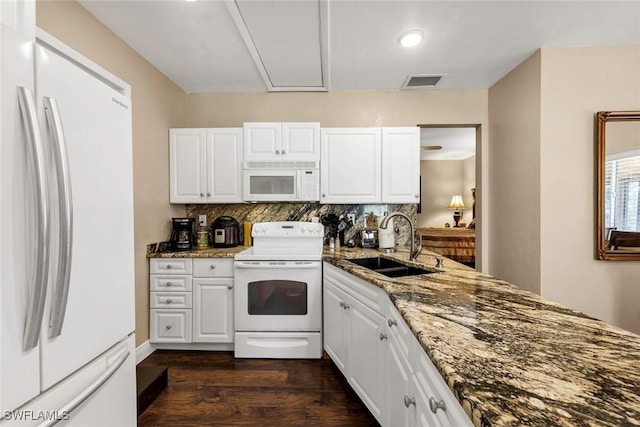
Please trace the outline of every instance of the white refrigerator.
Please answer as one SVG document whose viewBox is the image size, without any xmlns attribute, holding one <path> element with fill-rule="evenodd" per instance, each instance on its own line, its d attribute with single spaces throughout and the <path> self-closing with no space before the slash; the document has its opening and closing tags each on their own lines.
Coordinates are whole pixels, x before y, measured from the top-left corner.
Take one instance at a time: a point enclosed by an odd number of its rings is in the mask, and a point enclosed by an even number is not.
<svg viewBox="0 0 640 427">
<path fill-rule="evenodd" d="M 34 5 L 29 2 L 18 2 L 23 9 L 10 10 L 19 20 L 9 24 L 4 8 L 0 30 L 1 58 L 0 79 L 0 318 L 0 425 L 128 426 L 136 423 L 134 309 L 133 195 L 130 86 L 45 33 L 39 33 L 35 40 Z"/>
</svg>

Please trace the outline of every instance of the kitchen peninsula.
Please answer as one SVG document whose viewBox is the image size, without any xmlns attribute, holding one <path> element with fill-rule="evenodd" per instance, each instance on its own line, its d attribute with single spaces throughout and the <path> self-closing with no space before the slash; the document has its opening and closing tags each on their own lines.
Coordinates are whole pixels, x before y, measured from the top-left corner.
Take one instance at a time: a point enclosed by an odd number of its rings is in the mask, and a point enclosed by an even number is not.
<svg viewBox="0 0 640 427">
<path fill-rule="evenodd" d="M 640 373 L 637 368 L 640 352 L 640 337 L 628 331 L 612 326 L 500 280 L 475 271 L 449 259 L 444 259 L 444 270 L 430 274 L 398 278 L 389 278 L 348 261 L 354 258 L 374 257 L 380 255 L 375 249 L 342 249 L 334 251 L 325 248 L 324 261 L 385 291 L 389 298 L 464 410 L 476 426 L 554 425 L 561 426 L 591 425 L 606 426 L 637 425 L 640 421 Z M 406 264 L 433 270 L 435 254 L 424 250 L 417 263 L 410 263 L 406 252 L 382 255 Z M 229 250 L 213 249 L 209 251 L 178 252 L 165 254 L 149 254 L 150 257 L 233 257 Z"/>
</svg>

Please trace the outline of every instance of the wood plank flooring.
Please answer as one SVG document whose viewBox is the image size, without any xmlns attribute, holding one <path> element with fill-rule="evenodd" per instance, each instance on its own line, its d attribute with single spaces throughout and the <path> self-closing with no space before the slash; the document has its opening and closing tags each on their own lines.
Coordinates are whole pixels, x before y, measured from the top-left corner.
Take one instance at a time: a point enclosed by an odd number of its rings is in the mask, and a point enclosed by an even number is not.
<svg viewBox="0 0 640 427">
<path fill-rule="evenodd" d="M 347 383 L 344 377 L 330 359 L 306 360 L 234 359 L 233 352 L 156 351 L 140 365 L 165 365 L 169 367 L 168 387 L 138 419 L 138 426 L 278 426 L 282 427 L 297 426 L 380 426 Z"/>
</svg>

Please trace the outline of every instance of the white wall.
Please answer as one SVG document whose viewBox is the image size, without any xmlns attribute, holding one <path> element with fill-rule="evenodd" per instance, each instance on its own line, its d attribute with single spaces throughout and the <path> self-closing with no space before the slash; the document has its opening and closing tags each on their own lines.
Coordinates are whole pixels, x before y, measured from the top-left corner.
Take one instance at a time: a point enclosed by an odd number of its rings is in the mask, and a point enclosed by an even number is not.
<svg viewBox="0 0 640 427">
<path fill-rule="evenodd" d="M 542 50 L 541 163 L 542 167 L 541 182 L 542 189 L 541 207 L 541 290 L 543 295 L 606 321 L 640 333 L 640 262 L 600 261 L 595 259 L 595 180 L 594 113 L 598 111 L 621 110 L 640 110 L 640 46 L 619 47 L 569 48 L 548 48 Z"/>
</svg>

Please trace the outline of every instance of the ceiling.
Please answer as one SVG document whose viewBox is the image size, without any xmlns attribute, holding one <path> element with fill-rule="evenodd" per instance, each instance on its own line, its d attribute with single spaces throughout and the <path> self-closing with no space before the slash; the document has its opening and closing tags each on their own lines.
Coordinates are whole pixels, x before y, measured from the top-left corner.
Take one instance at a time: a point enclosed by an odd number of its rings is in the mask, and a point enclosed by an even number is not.
<svg viewBox="0 0 640 427">
<path fill-rule="evenodd" d="M 120 1 L 80 0 L 80 4 L 186 92 L 260 92 L 271 90 L 394 90 L 400 88 L 410 74 L 443 75 L 436 89 L 461 89 L 488 88 L 539 48 L 552 47 L 640 44 L 640 1 L 452 1 L 346 0 L 250 1 L 246 0 L 152 1 Z M 421 29 L 425 34 L 425 41 L 413 48 L 402 48 L 398 42 L 399 35 L 409 29 Z"/>
</svg>

